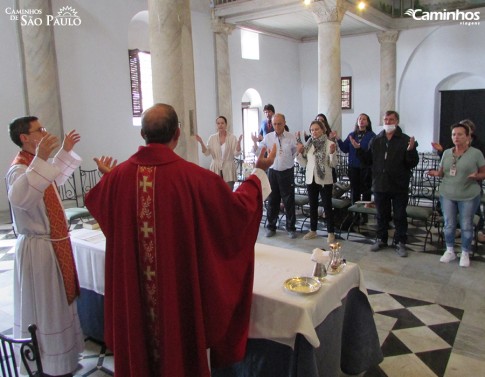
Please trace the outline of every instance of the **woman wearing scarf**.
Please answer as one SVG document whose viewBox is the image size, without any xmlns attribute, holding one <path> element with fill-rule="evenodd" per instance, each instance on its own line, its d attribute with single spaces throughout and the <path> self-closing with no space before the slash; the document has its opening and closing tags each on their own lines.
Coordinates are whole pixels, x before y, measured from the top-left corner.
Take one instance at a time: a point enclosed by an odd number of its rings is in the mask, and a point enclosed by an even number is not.
<svg viewBox="0 0 485 377">
<path fill-rule="evenodd" d="M 216 119 L 217 133 L 210 136 L 206 146 L 199 135 L 196 135 L 196 139 L 201 145 L 203 154 L 207 156 L 211 155 L 212 161 L 209 170 L 221 176 L 231 189 L 233 191 L 236 178 L 237 180 L 236 173 L 237 168 L 234 159 L 237 156 L 241 154 L 241 146 L 242 134 L 239 138 L 227 131 L 227 120 L 224 116 L 220 116 Z"/>
<path fill-rule="evenodd" d="M 318 213 L 318 199 L 320 194 L 322 199 L 327 225 L 328 236 L 327 240 L 329 244 L 335 241 L 335 235 L 334 216 L 332 204 L 332 194 L 333 186 L 332 169 L 337 166 L 336 144 L 328 139 L 325 130 L 325 125 L 321 122 L 316 120 L 311 123 L 310 128 L 311 136 L 305 146 L 300 142 L 298 146 L 297 162 L 302 166 L 306 166 L 306 180 L 310 209 L 310 231 L 302 238 L 306 240 L 317 237 Z"/>
</svg>

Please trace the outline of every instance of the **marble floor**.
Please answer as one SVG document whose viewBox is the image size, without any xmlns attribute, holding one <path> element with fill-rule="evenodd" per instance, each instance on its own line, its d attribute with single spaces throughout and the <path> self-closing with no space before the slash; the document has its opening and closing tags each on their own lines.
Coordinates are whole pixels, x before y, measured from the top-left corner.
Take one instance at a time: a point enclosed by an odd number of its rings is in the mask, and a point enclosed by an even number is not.
<svg viewBox="0 0 485 377">
<path fill-rule="evenodd" d="M 379 366 L 364 373 L 365 377 L 383 376 L 398 377 L 444 376 L 449 377 L 485 376 L 485 279 L 484 246 L 480 244 L 469 268 L 459 268 L 457 259 L 449 264 L 440 264 L 441 245 L 434 242 L 423 252 L 422 236 L 422 228 L 418 225 L 411 230 L 409 258 L 400 258 L 391 247 L 374 253 L 369 251 L 370 239 L 353 234 L 349 238 L 340 240 L 344 257 L 348 261 L 357 263 L 362 270 L 369 293 L 369 300 L 375 312 L 375 319 L 385 359 Z M 0 225 L 0 333 L 11 334 L 13 317 L 12 278 L 14 239 L 8 224 Z M 110 352 L 98 344 L 88 339 L 75 376 L 113 376 L 113 361 Z M 310 253 L 316 247 L 326 247 L 324 227 L 318 231 L 319 237 L 311 240 L 301 239 L 306 229 L 298 233 L 298 238 L 290 240 L 285 231 L 278 230 L 273 238 L 265 238 L 262 225 L 258 237 L 259 242 Z"/>
</svg>

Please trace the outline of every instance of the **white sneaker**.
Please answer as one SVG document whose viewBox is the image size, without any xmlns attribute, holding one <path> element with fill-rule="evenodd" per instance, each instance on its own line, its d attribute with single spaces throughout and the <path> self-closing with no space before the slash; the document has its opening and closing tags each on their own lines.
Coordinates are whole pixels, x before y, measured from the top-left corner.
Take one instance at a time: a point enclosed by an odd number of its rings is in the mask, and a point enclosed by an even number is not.
<svg viewBox="0 0 485 377">
<path fill-rule="evenodd" d="M 313 239 L 317 237 L 317 232 L 315 231 L 309 231 L 308 233 L 304 235 L 303 239 L 306 240 L 308 240 Z"/>
<path fill-rule="evenodd" d="M 440 262 L 444 263 L 448 263 L 456 259 L 456 255 L 454 252 L 446 251 L 440 259 Z"/>
<path fill-rule="evenodd" d="M 336 238 L 335 239 L 335 234 L 333 233 L 328 233 L 327 241 L 329 244 L 334 243 Z"/>
<path fill-rule="evenodd" d="M 469 253 L 467 252 L 462 251 L 459 263 L 460 268 L 461 267 L 468 267 L 470 266 Z"/>
</svg>

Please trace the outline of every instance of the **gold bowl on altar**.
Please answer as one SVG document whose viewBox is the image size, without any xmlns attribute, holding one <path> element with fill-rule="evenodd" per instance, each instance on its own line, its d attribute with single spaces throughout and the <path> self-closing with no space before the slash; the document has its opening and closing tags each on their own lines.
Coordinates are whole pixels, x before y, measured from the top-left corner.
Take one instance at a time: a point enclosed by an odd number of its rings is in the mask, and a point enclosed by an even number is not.
<svg viewBox="0 0 485 377">
<path fill-rule="evenodd" d="M 309 294 L 317 292 L 321 288 L 322 284 L 318 279 L 311 277 L 294 277 L 288 279 L 284 282 L 284 286 L 287 290 L 301 294 Z"/>
</svg>

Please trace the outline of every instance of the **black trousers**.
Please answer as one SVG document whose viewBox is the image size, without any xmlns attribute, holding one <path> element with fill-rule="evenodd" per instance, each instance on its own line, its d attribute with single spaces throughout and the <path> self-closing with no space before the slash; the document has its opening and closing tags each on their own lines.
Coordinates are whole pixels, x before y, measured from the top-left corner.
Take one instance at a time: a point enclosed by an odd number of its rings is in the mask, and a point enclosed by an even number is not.
<svg viewBox="0 0 485 377">
<path fill-rule="evenodd" d="M 307 190 L 309 199 L 310 213 L 310 229 L 316 232 L 318 224 L 318 199 L 320 194 L 322 200 L 324 209 L 327 228 L 327 233 L 335 233 L 334 217 L 334 213 L 332 203 L 332 198 L 333 184 L 323 185 L 316 184 L 313 180 L 312 184 L 307 185 Z"/>
<path fill-rule="evenodd" d="M 408 193 L 374 192 L 374 196 L 377 212 L 377 237 L 386 243 L 388 239 L 388 231 L 389 223 L 392 216 L 395 226 L 395 232 L 394 241 L 397 243 L 406 243 L 408 226 L 406 209 L 408 201 Z"/>
<path fill-rule="evenodd" d="M 279 214 L 281 200 L 283 203 L 286 214 L 286 231 L 296 231 L 295 199 L 294 178 L 294 169 L 292 168 L 282 171 L 277 171 L 273 169 L 268 169 L 268 177 L 270 185 L 272 191 L 268 198 L 267 219 L 267 228 L 275 231 Z"/>
<path fill-rule="evenodd" d="M 351 186 L 351 195 L 352 203 L 362 200 L 366 201 L 370 201 L 371 199 L 372 174 L 370 168 L 364 168 L 348 167 L 348 173 Z"/>
</svg>

